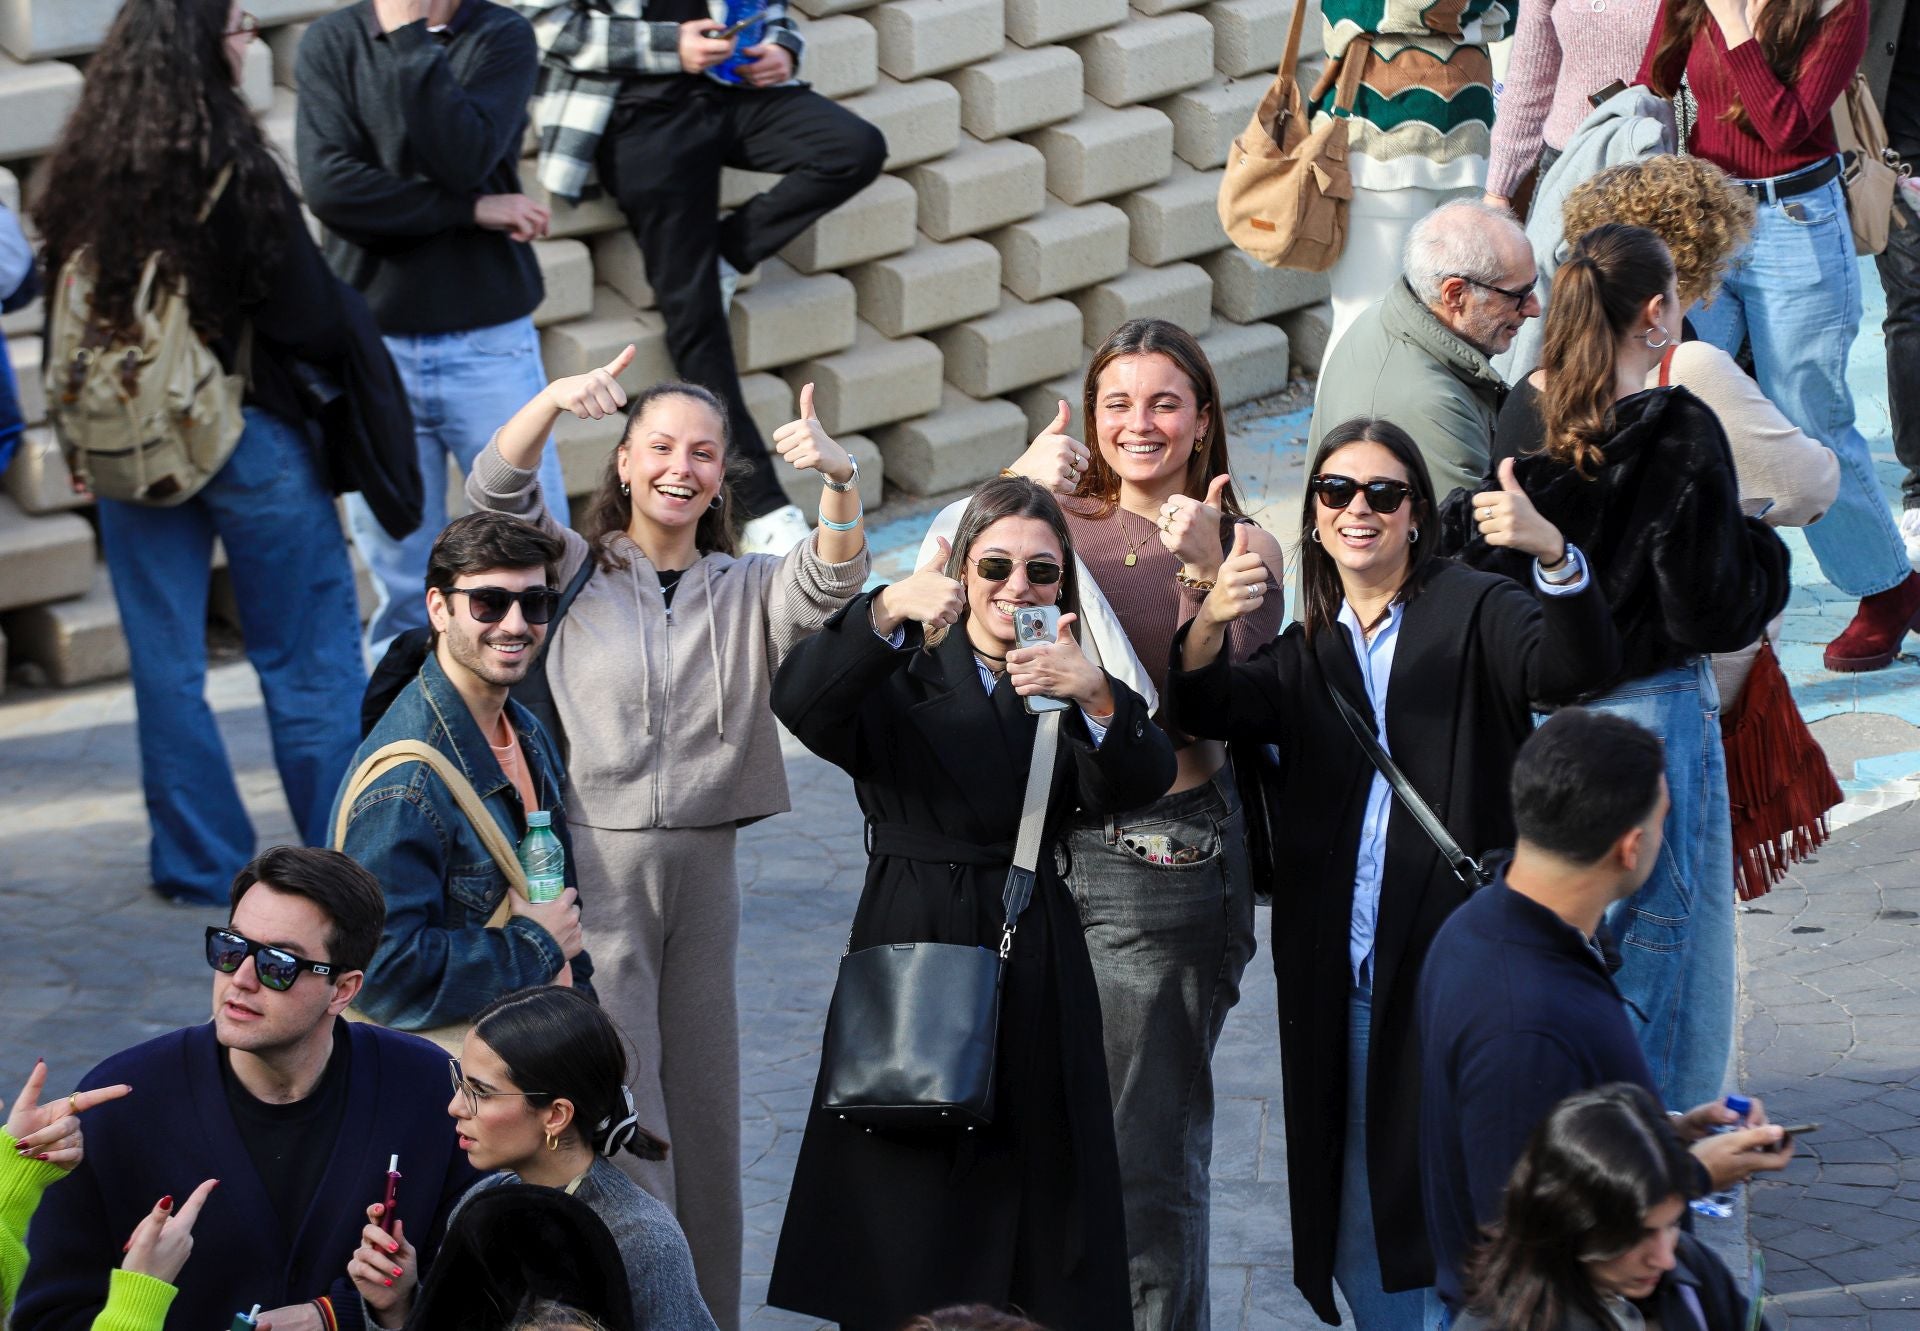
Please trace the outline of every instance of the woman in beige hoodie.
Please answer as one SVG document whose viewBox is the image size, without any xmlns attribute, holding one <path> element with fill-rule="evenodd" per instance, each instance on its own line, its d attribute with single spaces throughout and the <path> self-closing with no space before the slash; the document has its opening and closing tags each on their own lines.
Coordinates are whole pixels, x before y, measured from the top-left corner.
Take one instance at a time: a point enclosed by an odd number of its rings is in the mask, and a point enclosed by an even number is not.
<svg viewBox="0 0 1920 1331">
<path fill-rule="evenodd" d="M 774 432 L 773 445 L 791 466 L 821 473 L 820 527 L 784 556 L 736 554 L 726 410 L 708 390 L 684 383 L 659 384 L 637 396 L 577 535 L 548 514 L 535 474 L 550 430 L 563 412 L 597 420 L 629 407 L 617 377 L 633 357 L 632 347 L 603 369 L 555 381 L 503 426 L 476 461 L 466 489 L 473 505 L 533 520 L 567 544 L 558 576 L 564 586 L 590 557 L 597 566 L 549 641 L 546 671 L 567 752 L 569 815 L 581 882 L 594 882 L 594 984 L 604 1006 L 638 1047 L 631 1085 L 641 1122 L 662 1125 L 672 1146 L 666 1161 L 621 1160 L 632 1177 L 674 1210 L 689 1240 L 702 1293 L 721 1331 L 738 1328 L 742 1243 L 739 1143 L 739 1034 L 734 990 L 741 896 L 733 862 L 737 827 L 790 808 L 777 728 L 769 706 L 772 675 L 785 653 L 861 590 L 869 570 L 856 465 L 813 416 L 811 384 L 801 393 L 801 418 Z"/>
</svg>

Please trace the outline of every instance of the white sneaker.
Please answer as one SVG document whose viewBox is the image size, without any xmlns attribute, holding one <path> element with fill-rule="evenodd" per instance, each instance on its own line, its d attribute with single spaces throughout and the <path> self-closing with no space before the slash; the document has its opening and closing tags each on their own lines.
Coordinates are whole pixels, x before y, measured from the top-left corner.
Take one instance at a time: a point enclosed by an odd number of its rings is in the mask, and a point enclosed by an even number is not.
<svg viewBox="0 0 1920 1331">
<path fill-rule="evenodd" d="M 717 258 L 722 313 L 729 312 L 735 294 L 744 275 L 722 256 Z"/>
<path fill-rule="evenodd" d="M 813 533 L 800 508 L 791 504 L 744 523 L 741 535 L 741 553 L 760 553 L 784 556 Z"/>
<path fill-rule="evenodd" d="M 1903 540 L 1907 557 L 1911 566 L 1920 570 L 1920 509 L 1908 508 L 1902 512 L 1899 521 L 1899 530 Z"/>
</svg>

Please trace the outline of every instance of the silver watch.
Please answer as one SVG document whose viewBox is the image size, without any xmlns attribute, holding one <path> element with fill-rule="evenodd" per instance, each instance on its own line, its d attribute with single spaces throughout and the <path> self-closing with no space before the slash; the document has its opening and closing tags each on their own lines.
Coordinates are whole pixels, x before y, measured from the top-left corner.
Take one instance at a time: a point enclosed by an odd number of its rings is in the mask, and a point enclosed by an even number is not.
<svg viewBox="0 0 1920 1331">
<path fill-rule="evenodd" d="M 853 490 L 857 487 L 859 480 L 859 469 L 857 460 L 849 453 L 849 463 L 851 470 L 851 474 L 845 482 L 835 482 L 827 472 L 822 472 L 823 481 L 827 489 L 839 493 L 845 493 Z"/>
</svg>

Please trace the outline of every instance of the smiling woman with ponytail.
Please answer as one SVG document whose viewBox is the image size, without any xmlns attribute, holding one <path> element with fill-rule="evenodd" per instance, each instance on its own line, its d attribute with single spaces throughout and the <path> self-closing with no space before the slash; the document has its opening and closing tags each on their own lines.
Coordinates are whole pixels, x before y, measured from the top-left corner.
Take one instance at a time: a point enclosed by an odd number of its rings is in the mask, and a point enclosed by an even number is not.
<svg viewBox="0 0 1920 1331">
<path fill-rule="evenodd" d="M 1650 879 L 1611 919 L 1625 962 L 1617 977 L 1666 1104 L 1691 1105 L 1719 1098 L 1733 1034 L 1734 872 L 1730 808 L 1717 693 L 1707 654 L 1744 649 L 1784 605 L 1789 590 L 1787 550 L 1769 527 L 1742 516 L 1732 455 L 1720 419 L 1685 387 L 1646 387 L 1681 330 L 1674 264 L 1663 240 L 1645 228 L 1609 222 L 1581 236 L 1557 273 L 1546 322 L 1542 368 L 1514 388 L 1497 426 L 1498 453 L 1515 453 L 1513 475 L 1545 518 L 1590 556 L 1622 642 L 1622 666 L 1588 705 L 1623 714 L 1663 737 L 1672 806 L 1664 830 L 1665 848 Z M 1523 579 L 1530 574 L 1509 552 L 1487 544 L 1475 500 L 1458 491 L 1446 508 L 1442 539 L 1476 565 Z"/>
</svg>

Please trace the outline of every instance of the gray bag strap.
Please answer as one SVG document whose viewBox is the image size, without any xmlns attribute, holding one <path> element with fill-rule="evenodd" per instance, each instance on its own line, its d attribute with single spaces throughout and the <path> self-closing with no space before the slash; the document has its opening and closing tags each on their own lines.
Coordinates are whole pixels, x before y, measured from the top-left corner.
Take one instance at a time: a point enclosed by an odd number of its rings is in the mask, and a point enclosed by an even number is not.
<svg viewBox="0 0 1920 1331">
<path fill-rule="evenodd" d="M 1048 799 L 1057 752 L 1061 710 L 1043 713 L 1038 721 L 1024 798 L 1020 827 L 1003 897 L 1005 922 L 998 955 L 1003 961 L 1009 957 L 1014 933 L 1021 915 L 1029 903 L 1035 885 Z"/>
</svg>

